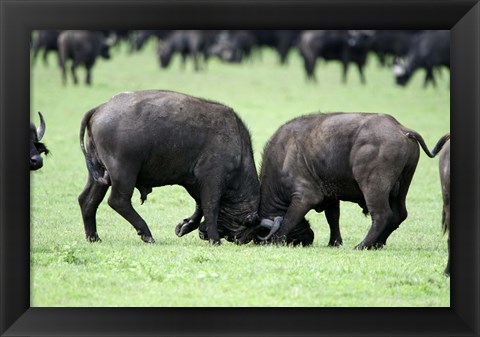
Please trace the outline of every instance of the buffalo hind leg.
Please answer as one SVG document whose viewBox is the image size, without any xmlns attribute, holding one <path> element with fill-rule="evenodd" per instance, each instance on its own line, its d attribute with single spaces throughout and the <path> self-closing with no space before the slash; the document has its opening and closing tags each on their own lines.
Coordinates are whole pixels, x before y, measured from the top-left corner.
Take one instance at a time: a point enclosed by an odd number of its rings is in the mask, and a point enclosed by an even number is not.
<svg viewBox="0 0 480 337">
<path fill-rule="evenodd" d="M 78 78 L 76 74 L 76 67 L 80 64 L 74 60 L 73 60 L 70 68 L 73 79 L 73 81 L 75 85 L 78 84 Z"/>
<path fill-rule="evenodd" d="M 136 174 L 132 174 L 131 170 L 125 170 L 123 176 L 115 176 L 111 175 L 112 190 L 107 203 L 136 229 L 138 235 L 140 235 L 142 240 L 147 243 L 153 243 L 155 242 L 146 223 L 136 211 L 131 204 L 131 200 L 135 186 Z"/>
<path fill-rule="evenodd" d="M 380 235 L 376 241 L 375 246 L 382 247 L 385 245 L 388 238 L 393 231 L 397 229 L 402 222 L 407 218 L 408 214 L 405 203 L 405 198 L 401 198 L 397 197 L 390 201 L 390 205 L 392 210 L 392 215 L 391 220 L 388 224 L 385 229 Z"/>
<path fill-rule="evenodd" d="M 343 241 L 341 235 L 339 226 L 340 210 L 340 201 L 335 201 L 332 205 L 325 209 L 325 215 L 330 228 L 330 239 L 328 245 L 333 247 L 342 245 Z"/>
<path fill-rule="evenodd" d="M 180 237 L 191 232 L 196 229 L 199 228 L 200 222 L 203 216 L 203 211 L 199 203 L 197 201 L 196 206 L 196 208 L 194 214 L 188 218 L 184 219 L 182 222 L 177 225 L 175 231 L 176 235 Z"/>
<path fill-rule="evenodd" d="M 87 183 L 84 189 L 80 195 L 79 194 L 78 201 L 80 206 L 85 229 L 86 239 L 91 242 L 101 241 L 97 233 L 96 222 L 96 213 L 99 205 L 105 196 L 109 186 L 101 185 L 95 182 L 91 176 L 89 175 Z"/>
<path fill-rule="evenodd" d="M 391 221 L 393 213 L 390 207 L 388 199 L 388 192 L 382 193 L 378 191 L 373 191 L 376 193 L 371 193 L 365 196 L 367 207 L 371 214 L 372 220 L 372 225 L 363 241 L 355 247 L 358 249 L 371 249 L 382 248 L 378 241 L 380 236 L 384 231 L 388 225 Z"/>
<path fill-rule="evenodd" d="M 406 167 L 401 174 L 400 181 L 394 185 L 390 194 L 389 200 L 389 204 L 392 211 L 392 216 L 391 220 L 385 229 L 377 239 L 376 245 L 383 247 L 391 233 L 398 228 L 403 221 L 407 218 L 408 214 L 406 207 L 406 199 L 409 187 L 415 171 L 415 167 Z"/>
</svg>

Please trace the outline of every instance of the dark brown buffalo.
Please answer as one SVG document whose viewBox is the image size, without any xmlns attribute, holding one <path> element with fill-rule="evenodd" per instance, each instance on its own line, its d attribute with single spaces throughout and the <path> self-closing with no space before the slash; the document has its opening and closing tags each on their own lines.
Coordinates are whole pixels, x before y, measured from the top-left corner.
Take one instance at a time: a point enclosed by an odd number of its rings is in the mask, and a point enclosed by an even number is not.
<svg viewBox="0 0 480 337">
<path fill-rule="evenodd" d="M 360 77 L 361 83 L 365 85 L 366 81 L 365 76 L 363 71 L 367 61 L 367 56 L 373 41 L 374 31 L 366 30 L 309 30 L 302 32 L 299 38 L 298 47 L 301 55 L 304 61 L 304 68 L 306 72 L 308 80 L 316 81 L 315 70 L 316 60 L 320 58 L 326 61 L 335 60 L 342 62 L 342 82 L 346 84 L 349 64 L 354 63 L 357 67 Z"/>
<path fill-rule="evenodd" d="M 58 52 L 58 45 L 57 40 L 59 35 L 61 31 L 55 30 L 39 30 L 36 34 L 33 39 L 32 46 L 33 52 L 32 65 L 34 65 L 36 59 L 39 52 L 43 49 L 43 60 L 44 64 L 47 64 L 47 60 L 48 54 L 51 51 Z"/>
<path fill-rule="evenodd" d="M 335 246 L 343 243 L 339 227 L 340 201 L 349 201 L 359 204 L 365 214 L 370 213 L 373 221 L 371 228 L 362 242 L 356 246 L 360 249 L 382 247 L 391 233 L 407 218 L 406 197 L 419 157 L 419 144 L 429 157 L 433 157 L 442 147 L 447 138 L 441 139 L 432 153 L 428 150 L 422 137 L 416 132 L 403 126 L 391 116 L 383 114 L 363 113 L 333 113 L 329 114 L 315 114 L 297 118 L 283 125 L 272 137 L 265 148 L 260 178 L 261 184 L 261 199 L 259 214 L 263 224 L 274 223 L 273 230 L 263 239 L 268 241 L 307 245 L 313 243 L 314 235 L 305 216 L 309 210 L 324 211 L 330 227 L 330 235 L 329 246 Z"/>
<path fill-rule="evenodd" d="M 46 148 L 45 144 L 40 142 L 44 135 L 46 127 L 45 121 L 42 114 L 38 112 L 40 120 L 40 124 L 37 129 L 34 124 L 30 122 L 30 170 L 36 170 L 40 169 L 43 165 L 43 159 L 41 156 L 42 153 L 48 154 L 50 151 Z"/>
<path fill-rule="evenodd" d="M 448 231 L 448 260 L 446 268 L 444 272 L 446 275 L 450 275 L 450 140 L 445 145 L 440 155 L 439 166 L 441 184 L 443 201 L 442 222 L 444 233 Z"/>
<path fill-rule="evenodd" d="M 205 219 L 201 226 L 203 237 L 208 238 L 211 243 L 218 244 L 222 236 L 232 241 L 241 240 L 241 233 L 258 223 L 258 209 L 260 188 L 252 150 L 250 135 L 244 124 L 232 109 L 221 104 L 174 92 L 150 90 L 120 93 L 105 103 L 87 112 L 81 124 L 80 141 L 89 173 L 87 184 L 79 199 L 87 241 L 99 241 L 96 226 L 96 212 L 110 185 L 112 189 L 108 201 L 110 206 L 131 223 L 144 242 L 154 242 L 148 226 L 132 206 L 131 199 L 135 187 L 140 190 L 142 203 L 154 187 L 177 184 L 183 186 L 196 202 L 196 212 L 176 226 L 176 235 L 181 236 L 198 228 L 203 215 Z"/>
<path fill-rule="evenodd" d="M 108 60 L 110 57 L 109 51 L 110 45 L 108 44 L 104 34 L 98 31 L 74 30 L 62 31 L 58 38 L 59 60 L 60 66 L 62 70 L 62 81 L 65 86 L 67 79 L 67 73 L 66 69 L 68 60 L 71 60 L 71 71 L 74 83 L 77 84 L 78 80 L 76 73 L 76 67 L 83 65 L 86 70 L 86 76 L 85 83 L 90 86 L 91 82 L 91 70 L 96 61 L 97 57 L 101 57 Z"/>
<path fill-rule="evenodd" d="M 409 46 L 409 50 L 405 62 L 398 60 L 394 66 L 393 69 L 397 85 L 406 86 L 415 72 L 420 69 L 425 69 L 426 73 L 424 81 L 424 88 L 430 83 L 435 87 L 436 83 L 434 75 L 434 69 L 439 69 L 443 67 L 450 69 L 450 30 L 427 30 L 413 37 Z"/>
<path fill-rule="evenodd" d="M 195 71 L 201 70 L 203 65 L 202 56 L 205 49 L 208 34 L 204 31 L 198 30 L 174 30 L 159 44 L 157 51 L 159 58 L 161 67 L 166 68 L 169 66 L 173 56 L 178 53 L 182 56 L 182 67 L 185 67 L 186 63 L 187 57 L 191 57 L 193 61 Z"/>
</svg>

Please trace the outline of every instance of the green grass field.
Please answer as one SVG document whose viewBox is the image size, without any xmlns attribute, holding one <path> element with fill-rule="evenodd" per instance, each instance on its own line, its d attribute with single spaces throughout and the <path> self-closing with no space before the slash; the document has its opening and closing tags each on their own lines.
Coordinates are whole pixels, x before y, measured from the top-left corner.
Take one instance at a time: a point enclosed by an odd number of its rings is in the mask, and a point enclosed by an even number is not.
<svg viewBox="0 0 480 337">
<path fill-rule="evenodd" d="M 87 244 L 77 199 L 87 180 L 87 170 L 79 145 L 79 126 L 84 113 L 120 92 L 144 89 L 169 89 L 221 102 L 235 109 L 250 129 L 258 169 L 264 144 L 280 125 L 297 116 L 312 112 L 381 112 L 393 115 L 404 125 L 420 132 L 431 149 L 450 128 L 449 77 L 445 71 L 438 80 L 438 88 L 422 89 L 424 73 L 417 73 L 407 88 L 396 87 L 391 69 L 379 67 L 376 58 L 370 57 L 366 71 L 367 85 L 361 86 L 356 68 L 350 67 L 348 85 L 342 85 L 340 63 L 317 63 L 318 84 L 307 83 L 299 54 L 292 52 L 287 66 L 279 66 L 275 52 L 266 49 L 255 60 L 239 65 L 227 65 L 212 59 L 205 71 L 195 73 L 191 63 L 183 70 L 177 57 L 169 69 L 160 68 L 151 42 L 143 52 L 129 55 L 124 48 L 113 50 L 111 61 L 99 60 L 93 70 L 91 87 L 84 86 L 84 69 L 77 71 L 82 84 L 62 86 L 60 70 L 52 53 L 47 67 L 39 58 L 31 73 L 31 118 L 38 124 L 37 110 L 44 114 L 47 125 L 44 141 L 51 151 L 42 169 L 31 173 L 31 307 L 127 306 L 150 307 L 181 306 L 376 307 L 444 307 L 450 305 L 450 280 L 442 275 L 447 259 L 446 237 L 441 234 L 441 197 L 437 158 L 431 160 L 421 151 L 420 160 L 407 198 L 408 218 L 390 237 L 385 248 L 378 251 L 358 251 L 353 249 L 365 236 L 371 224 L 370 218 L 364 216 L 357 204 L 341 203 L 341 229 L 345 244 L 339 248 L 327 248 L 329 231 L 324 214 L 308 213 L 315 234 L 315 243 L 310 247 L 237 245 L 224 241 L 221 246 L 211 246 L 194 232 L 179 239 L 174 233 L 175 224 L 193 213 L 195 203 L 179 185 L 154 189 L 144 205 L 140 205 L 140 194 L 135 190 L 133 205 L 148 224 L 156 241 L 154 245 L 143 244 L 130 224 L 108 206 L 105 198 L 97 213 L 98 232 L 103 242 Z"/>
</svg>

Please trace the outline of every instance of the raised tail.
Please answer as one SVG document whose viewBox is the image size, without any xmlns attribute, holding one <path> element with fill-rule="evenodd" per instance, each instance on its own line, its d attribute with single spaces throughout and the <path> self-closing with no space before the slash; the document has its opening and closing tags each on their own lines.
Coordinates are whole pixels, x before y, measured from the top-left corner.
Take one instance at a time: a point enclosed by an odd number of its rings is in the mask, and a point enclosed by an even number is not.
<svg viewBox="0 0 480 337">
<path fill-rule="evenodd" d="M 84 145 L 85 133 L 88 124 L 91 117 L 97 110 L 97 108 L 94 108 L 86 113 L 81 123 L 80 134 L 80 146 L 83 154 L 85 158 L 88 171 L 92 178 L 98 183 L 102 185 L 109 185 L 109 178 L 108 173 L 105 169 L 101 173 L 101 168 L 93 162 L 92 158 L 87 152 Z"/>
<path fill-rule="evenodd" d="M 430 158 L 434 158 L 441 150 L 445 144 L 450 138 L 450 134 L 449 133 L 441 137 L 439 141 L 437 143 L 431 153 L 430 151 L 426 145 L 424 140 L 420 134 L 412 130 L 409 130 L 406 134 L 407 137 L 414 139 L 419 143 L 423 150 Z"/>
</svg>

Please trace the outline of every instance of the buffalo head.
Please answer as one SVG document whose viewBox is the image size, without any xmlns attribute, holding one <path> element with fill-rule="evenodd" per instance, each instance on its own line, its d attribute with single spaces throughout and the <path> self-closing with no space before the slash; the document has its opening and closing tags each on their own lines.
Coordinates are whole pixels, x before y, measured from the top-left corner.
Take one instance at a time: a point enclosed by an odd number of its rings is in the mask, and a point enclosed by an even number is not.
<svg viewBox="0 0 480 337">
<path fill-rule="evenodd" d="M 40 142 L 45 132 L 46 125 L 42 114 L 38 112 L 40 119 L 40 124 L 37 129 L 33 123 L 30 123 L 30 170 L 36 170 L 40 169 L 43 165 L 43 160 L 41 156 L 42 153 L 48 154 L 49 151 L 44 144 Z"/>
<path fill-rule="evenodd" d="M 403 59 L 397 58 L 395 59 L 394 60 L 393 69 L 392 69 L 395 76 L 396 82 L 398 85 L 402 86 L 406 86 L 411 76 L 411 71 L 409 71 L 408 62 Z"/>
<path fill-rule="evenodd" d="M 228 241 L 240 244 L 246 244 L 253 241 L 256 244 L 264 244 L 275 243 L 272 239 L 273 235 L 279 230 L 282 225 L 283 217 L 279 216 L 274 217 L 273 220 L 266 218 L 260 219 L 257 213 L 255 213 L 248 217 L 243 225 L 239 226 L 239 225 L 230 226 L 219 223 L 219 235 Z M 298 245 L 307 246 L 312 244 L 314 239 L 314 234 L 307 220 L 305 218 L 300 225 L 286 237 L 282 238 L 282 242 L 289 245 Z M 204 240 L 209 240 L 204 221 L 199 225 L 199 237 Z"/>
</svg>

